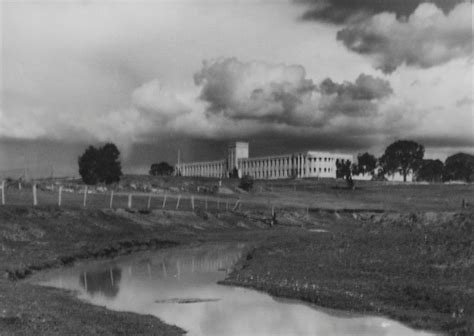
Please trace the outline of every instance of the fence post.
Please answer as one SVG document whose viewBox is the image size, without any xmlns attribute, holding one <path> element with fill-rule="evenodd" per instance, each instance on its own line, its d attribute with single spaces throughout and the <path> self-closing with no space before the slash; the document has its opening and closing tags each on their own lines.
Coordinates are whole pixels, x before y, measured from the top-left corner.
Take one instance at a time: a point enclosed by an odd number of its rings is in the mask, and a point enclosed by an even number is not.
<svg viewBox="0 0 474 336">
<path fill-rule="evenodd" d="M 114 279 L 113 270 L 111 267 L 109 271 L 110 273 L 110 277 L 112 286 L 114 286 Z"/>
<path fill-rule="evenodd" d="M 162 209 L 164 209 L 166 204 L 167 194 L 165 193 L 163 202 L 162 207 Z"/>
<path fill-rule="evenodd" d="M 112 208 L 113 206 L 113 202 L 114 192 L 113 190 L 111 191 L 110 202 L 109 207 Z"/>
<path fill-rule="evenodd" d="M 22 190 L 22 186 L 21 182 L 18 182 L 18 187 L 20 191 Z"/>
<path fill-rule="evenodd" d="M 177 200 L 176 209 L 177 210 L 178 210 L 181 197 L 181 195 L 179 195 Z"/>
<path fill-rule="evenodd" d="M 151 196 L 152 198 L 151 194 L 149 194 L 147 206 L 147 210 L 149 210 L 151 206 Z"/>
<path fill-rule="evenodd" d="M 87 201 L 87 197 L 88 189 L 87 184 L 84 189 L 83 207 L 86 207 Z"/>
<path fill-rule="evenodd" d="M 132 208 L 132 194 L 129 194 L 128 197 L 128 207 L 129 209 Z"/>
<path fill-rule="evenodd" d="M 59 186 L 58 195 L 58 206 L 61 207 L 62 199 L 62 192 L 63 186 Z"/>
<path fill-rule="evenodd" d="M 5 205 L 5 180 L 3 180 L 2 183 L 2 195 L 1 193 L 2 199 L 2 205 Z"/>
<path fill-rule="evenodd" d="M 233 210 L 234 212 L 237 208 L 239 204 L 240 200 L 237 200 L 234 206 Z"/>
<path fill-rule="evenodd" d="M 191 205 L 193 212 L 195 208 L 194 205 L 194 197 L 192 194 L 191 199 Z"/>
<path fill-rule="evenodd" d="M 32 188 L 33 190 L 33 205 L 36 206 L 37 204 L 37 188 L 36 183 L 34 183 Z"/>
<path fill-rule="evenodd" d="M 87 272 L 84 272 L 83 274 L 84 282 L 84 286 L 87 293 L 88 288 L 87 277 Z"/>
</svg>

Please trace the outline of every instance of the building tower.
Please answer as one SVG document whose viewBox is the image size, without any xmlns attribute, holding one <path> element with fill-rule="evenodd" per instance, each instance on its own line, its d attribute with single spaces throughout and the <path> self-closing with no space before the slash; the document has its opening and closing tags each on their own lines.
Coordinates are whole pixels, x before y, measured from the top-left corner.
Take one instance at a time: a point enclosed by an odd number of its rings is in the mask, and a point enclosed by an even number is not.
<svg viewBox="0 0 474 336">
<path fill-rule="evenodd" d="M 231 177 L 236 170 L 239 179 L 241 176 L 241 171 L 238 160 L 242 158 L 249 158 L 249 142 L 236 142 L 228 145 L 227 168 L 227 175 Z"/>
</svg>

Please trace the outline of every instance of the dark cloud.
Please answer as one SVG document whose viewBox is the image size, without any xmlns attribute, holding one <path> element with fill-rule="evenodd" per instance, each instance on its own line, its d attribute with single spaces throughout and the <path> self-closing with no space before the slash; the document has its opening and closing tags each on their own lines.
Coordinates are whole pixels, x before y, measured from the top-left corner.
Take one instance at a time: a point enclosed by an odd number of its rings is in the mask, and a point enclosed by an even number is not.
<svg viewBox="0 0 474 336">
<path fill-rule="evenodd" d="M 420 143 L 427 147 L 434 148 L 446 148 L 444 147 L 453 148 L 470 148 L 471 153 L 474 149 L 474 134 L 470 137 L 466 137 L 461 135 L 438 135 L 434 136 L 417 136 L 419 137 L 414 136 L 413 138 Z"/>
<path fill-rule="evenodd" d="M 377 111 L 378 107 L 378 101 L 391 95 L 393 91 L 388 81 L 378 78 L 373 77 L 369 75 L 361 74 L 354 83 L 350 82 L 345 82 L 341 84 L 335 83 L 329 77 L 320 84 L 319 89 L 323 94 L 321 107 L 326 111 L 333 116 L 340 114 L 354 117 L 359 116 L 369 116 Z"/>
<path fill-rule="evenodd" d="M 303 20 L 318 20 L 336 23 L 344 23 L 383 12 L 390 12 L 395 13 L 397 17 L 406 17 L 413 13 L 418 6 L 423 3 L 433 3 L 446 12 L 452 10 L 458 4 L 466 0 L 301 0 L 297 2 L 309 5 L 309 9 L 303 15 Z"/>
<path fill-rule="evenodd" d="M 466 96 L 462 99 L 461 99 L 456 102 L 456 106 L 459 107 L 470 106 L 474 105 L 474 98 Z"/>
<path fill-rule="evenodd" d="M 320 88 L 321 92 L 328 95 L 337 94 L 338 97 L 348 97 L 353 100 L 367 100 L 380 99 L 388 96 L 393 93 L 393 91 L 388 81 L 378 78 L 373 77 L 369 75 L 361 74 L 354 83 L 348 82 L 340 84 L 335 83 L 329 78 L 326 79 L 321 83 Z"/>
<path fill-rule="evenodd" d="M 338 32 L 337 37 L 347 48 L 357 53 L 371 56 L 374 60 L 376 67 L 387 73 L 393 72 L 396 68 L 403 64 L 424 68 L 428 68 L 445 63 L 453 59 L 463 57 L 472 57 L 473 36 L 472 31 L 472 20 L 473 4 L 465 2 L 457 6 L 447 14 L 443 13 L 440 9 L 430 4 L 423 4 L 418 7 L 415 12 L 406 19 L 397 18 L 395 14 L 383 13 L 354 23 Z"/>
</svg>

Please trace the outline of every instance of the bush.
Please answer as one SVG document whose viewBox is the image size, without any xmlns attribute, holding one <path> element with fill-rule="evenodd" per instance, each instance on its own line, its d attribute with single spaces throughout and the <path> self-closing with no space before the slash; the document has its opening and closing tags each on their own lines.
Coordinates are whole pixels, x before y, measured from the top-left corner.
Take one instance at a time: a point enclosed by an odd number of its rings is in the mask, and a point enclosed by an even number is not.
<svg viewBox="0 0 474 336">
<path fill-rule="evenodd" d="M 174 167 L 173 167 L 166 162 L 160 162 L 159 164 L 155 163 L 151 165 L 149 172 L 150 175 L 155 176 L 171 176 L 174 172 Z"/>
<path fill-rule="evenodd" d="M 240 188 L 246 191 L 251 191 L 253 187 L 254 181 L 252 176 L 248 175 L 244 175 L 240 180 L 239 187 Z"/>
</svg>

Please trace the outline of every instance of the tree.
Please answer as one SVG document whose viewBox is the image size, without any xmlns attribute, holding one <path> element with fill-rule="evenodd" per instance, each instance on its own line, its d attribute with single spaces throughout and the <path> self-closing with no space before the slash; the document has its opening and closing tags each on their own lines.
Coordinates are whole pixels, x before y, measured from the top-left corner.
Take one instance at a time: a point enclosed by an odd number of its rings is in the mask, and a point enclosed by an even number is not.
<svg viewBox="0 0 474 336">
<path fill-rule="evenodd" d="M 353 174 L 357 175 L 362 174 L 369 174 L 373 176 L 375 174 L 375 170 L 377 165 L 377 161 L 376 157 L 366 152 L 367 153 L 361 154 L 359 154 L 357 158 L 358 164 L 353 166 Z"/>
<path fill-rule="evenodd" d="M 93 185 L 97 184 L 99 180 L 98 169 L 97 170 L 98 163 L 99 153 L 98 149 L 92 146 L 89 146 L 82 155 L 78 159 L 79 170 L 79 174 L 80 174 L 84 183 L 89 185 Z"/>
<path fill-rule="evenodd" d="M 78 158 L 79 172 L 82 178 L 83 182 L 89 185 L 94 185 L 98 183 L 103 183 L 110 184 L 119 181 L 121 176 L 122 176 L 120 159 L 120 153 L 116 146 L 111 143 L 107 143 L 102 147 L 96 148 L 93 146 L 89 146 L 82 155 Z"/>
<path fill-rule="evenodd" d="M 427 159 L 423 160 L 419 170 L 417 174 L 417 180 L 423 181 L 434 182 L 438 182 L 442 180 L 443 176 L 444 165 L 442 161 L 436 160 Z"/>
<path fill-rule="evenodd" d="M 344 178 L 346 181 L 347 185 L 349 189 L 354 189 L 354 182 L 352 178 L 352 171 L 354 167 L 353 166 L 350 160 L 336 160 L 336 178 Z"/>
<path fill-rule="evenodd" d="M 467 182 L 470 182 L 474 180 L 474 155 L 463 153 L 457 153 L 447 158 L 445 162 L 445 167 L 443 179 L 446 181 L 449 180 L 463 180 Z"/>
<path fill-rule="evenodd" d="M 384 173 L 388 173 L 393 174 L 399 171 L 402 175 L 405 183 L 407 175 L 411 172 L 416 173 L 420 167 L 424 156 L 424 147 L 416 142 L 408 140 L 400 140 L 393 143 L 387 147 L 384 154 L 379 160 L 381 166 L 382 166 Z"/>
<path fill-rule="evenodd" d="M 120 153 L 118 149 L 115 145 L 111 143 L 106 143 L 103 147 L 99 149 L 98 168 L 99 181 L 104 183 L 108 185 L 119 181 L 122 174 L 121 170 Z"/>
<path fill-rule="evenodd" d="M 173 167 L 169 164 L 166 162 L 161 162 L 157 164 L 156 163 L 152 164 L 150 169 L 149 174 L 153 176 L 168 176 L 172 175 L 174 171 L 174 167 Z"/>
</svg>

